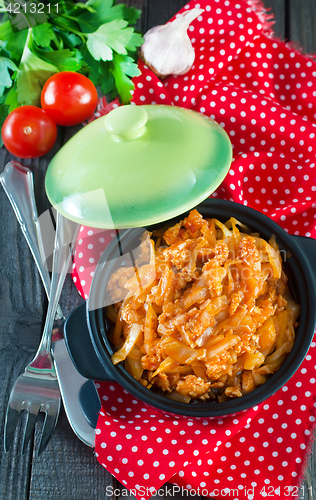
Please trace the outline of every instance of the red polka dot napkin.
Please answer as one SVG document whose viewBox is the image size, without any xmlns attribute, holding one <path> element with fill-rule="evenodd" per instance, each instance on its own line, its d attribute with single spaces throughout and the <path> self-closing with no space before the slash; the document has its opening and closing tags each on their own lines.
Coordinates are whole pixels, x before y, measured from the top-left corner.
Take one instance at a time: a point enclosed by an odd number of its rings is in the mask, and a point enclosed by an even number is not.
<svg viewBox="0 0 316 500">
<path fill-rule="evenodd" d="M 194 66 L 186 75 L 159 80 L 140 60 L 141 76 L 134 79 L 133 103 L 137 104 L 170 104 L 191 108 L 212 118 L 221 124 L 229 135 L 233 146 L 233 161 L 227 177 L 212 196 L 231 200 L 260 210 L 281 225 L 287 232 L 316 238 L 316 185 L 315 152 L 316 114 L 316 62 L 274 38 L 271 29 L 271 20 L 258 3 L 242 0 L 202 0 L 188 3 L 182 10 L 198 7 L 205 10 L 190 26 L 189 34 L 196 53 Z M 227 417 L 221 420 L 200 420 L 175 418 L 145 406 L 115 383 L 98 383 L 98 389 L 103 403 L 96 430 L 95 452 L 99 462 L 139 499 L 149 498 L 158 488 L 165 488 L 166 495 L 186 489 L 193 495 L 213 496 L 220 499 L 259 498 L 276 495 L 280 497 L 302 496 L 303 490 L 300 481 L 308 458 L 310 442 L 315 420 L 316 351 L 314 342 L 299 370 L 280 391 L 259 406 L 235 417 Z M 115 234 L 111 231 L 82 227 L 74 261 L 73 278 L 80 294 L 87 299 L 95 266 L 103 250 Z M 104 99 L 97 112 L 98 117 L 110 110 Z"/>
</svg>

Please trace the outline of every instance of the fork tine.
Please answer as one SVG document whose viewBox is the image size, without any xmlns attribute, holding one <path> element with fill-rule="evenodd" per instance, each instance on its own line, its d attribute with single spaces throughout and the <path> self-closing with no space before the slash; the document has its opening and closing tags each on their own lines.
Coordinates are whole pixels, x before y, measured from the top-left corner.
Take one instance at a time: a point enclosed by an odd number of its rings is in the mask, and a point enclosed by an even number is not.
<svg viewBox="0 0 316 500">
<path fill-rule="evenodd" d="M 60 408 L 60 403 L 57 412 L 56 412 L 54 408 L 49 408 L 47 412 L 46 413 L 42 431 L 41 439 L 40 442 L 37 455 L 39 457 L 46 447 L 49 441 L 51 434 L 55 427 L 58 419 Z"/>
<path fill-rule="evenodd" d="M 25 430 L 24 435 L 22 450 L 22 455 L 24 455 L 27 446 L 30 439 L 35 426 L 35 422 L 37 417 L 37 414 L 27 410 L 27 421 Z"/>
<path fill-rule="evenodd" d="M 10 448 L 13 441 L 16 427 L 20 416 L 20 412 L 17 410 L 12 408 L 8 405 L 7 409 L 5 425 L 4 442 L 5 451 L 8 452 Z"/>
</svg>

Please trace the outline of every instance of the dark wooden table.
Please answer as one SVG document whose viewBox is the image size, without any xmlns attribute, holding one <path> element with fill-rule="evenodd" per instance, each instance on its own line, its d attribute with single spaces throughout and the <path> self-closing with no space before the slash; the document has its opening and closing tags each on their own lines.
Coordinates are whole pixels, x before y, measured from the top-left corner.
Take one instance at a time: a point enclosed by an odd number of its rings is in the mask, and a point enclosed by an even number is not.
<svg viewBox="0 0 316 500">
<path fill-rule="evenodd" d="M 99 465 L 91 449 L 84 445 L 73 433 L 62 408 L 57 426 L 45 451 L 39 459 L 35 456 L 41 424 L 40 422 L 24 456 L 20 455 L 20 443 L 17 435 L 11 451 L 5 455 L 3 441 L 5 411 L 12 386 L 15 380 L 33 356 L 37 348 L 41 334 L 46 304 L 43 290 L 37 270 L 7 197 L 1 187 L 0 194 L 1 242 L 0 247 L 0 461 L 0 500 L 102 500 L 106 498 L 106 487 L 109 485 L 119 489 L 121 493 L 117 498 L 126 497 L 127 493 L 117 481 Z M 297 43 L 305 53 L 316 53 L 316 0 L 264 0 L 264 5 L 275 17 L 275 37 Z M 152 26 L 165 23 L 185 4 L 184 0 L 127 0 L 126 4 L 136 6 L 142 10 L 142 16 L 138 28 L 144 33 Z M 34 174 L 37 206 L 40 214 L 50 207 L 44 191 L 44 178 L 47 166 L 53 155 L 77 129 L 64 129 L 60 128 L 57 143 L 52 152 L 39 159 L 22 161 L 24 165 L 31 167 Z M 62 296 L 61 305 L 65 314 L 69 314 L 82 300 L 79 296 L 69 276 L 68 276 Z M 304 499 L 314 499 L 312 492 L 316 492 L 315 446 L 305 473 Z M 3 147 L 0 151 L 0 172 L 8 162 L 14 159 Z"/>
</svg>

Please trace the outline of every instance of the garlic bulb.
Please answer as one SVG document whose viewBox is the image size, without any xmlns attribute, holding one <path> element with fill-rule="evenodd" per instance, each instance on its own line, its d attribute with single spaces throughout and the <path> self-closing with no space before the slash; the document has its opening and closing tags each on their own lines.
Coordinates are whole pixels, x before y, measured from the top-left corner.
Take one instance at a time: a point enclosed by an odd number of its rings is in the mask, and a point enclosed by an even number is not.
<svg viewBox="0 0 316 500">
<path fill-rule="evenodd" d="M 205 10 L 196 8 L 181 14 L 173 21 L 164 25 L 154 27 L 147 32 L 144 36 L 144 42 L 141 48 L 141 56 L 144 61 L 156 75 L 162 78 L 171 75 L 182 75 L 189 71 L 193 64 L 195 57 L 194 50 L 187 32 L 190 23 L 200 15 Z"/>
</svg>

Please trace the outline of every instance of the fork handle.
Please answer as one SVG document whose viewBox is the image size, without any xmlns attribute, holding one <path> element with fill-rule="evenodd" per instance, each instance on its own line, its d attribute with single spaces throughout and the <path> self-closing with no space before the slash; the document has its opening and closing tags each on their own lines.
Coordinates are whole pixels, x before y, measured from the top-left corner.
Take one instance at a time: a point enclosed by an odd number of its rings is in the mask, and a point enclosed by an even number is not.
<svg viewBox="0 0 316 500">
<path fill-rule="evenodd" d="M 69 220 L 64 218 L 57 211 L 56 222 L 56 229 L 53 259 L 53 266 L 51 278 L 45 265 L 44 248 L 35 201 L 33 175 L 30 169 L 22 165 L 19 162 L 13 161 L 7 164 L 3 172 L 0 176 L 0 180 L 5 191 L 11 203 L 34 258 L 38 269 L 47 295 L 50 299 L 41 343 L 37 352 L 46 357 L 50 352 L 52 329 L 61 292 L 69 266 L 75 240 L 79 229 L 79 225 Z"/>
<path fill-rule="evenodd" d="M 51 279 L 50 299 L 48 305 L 47 314 L 41 343 L 38 350 L 38 353 L 44 356 L 49 354 L 51 345 L 51 337 L 56 310 L 62 289 L 68 270 L 80 225 L 65 218 L 57 211 L 56 214 L 56 230 L 53 257 L 53 263 Z"/>
<path fill-rule="evenodd" d="M 35 201 L 33 179 L 33 175 L 30 169 L 22 165 L 16 161 L 11 161 L 6 165 L 4 170 L 0 176 L 0 180 L 5 191 L 10 201 L 22 230 L 32 253 L 42 280 L 47 296 L 49 296 L 51 286 L 49 273 L 45 265 L 44 249 Z"/>
</svg>

